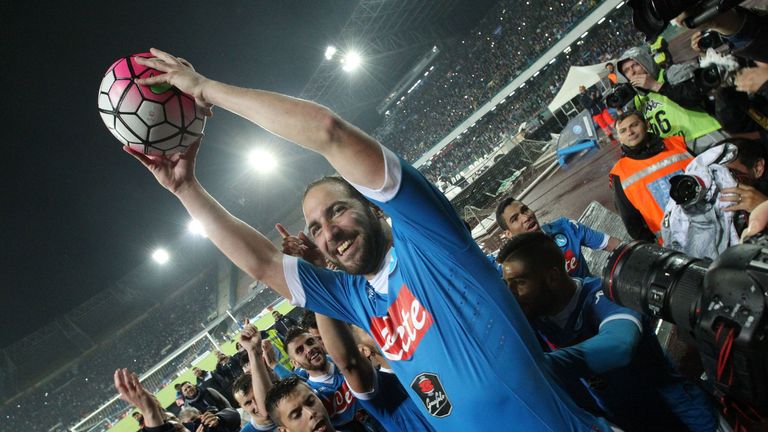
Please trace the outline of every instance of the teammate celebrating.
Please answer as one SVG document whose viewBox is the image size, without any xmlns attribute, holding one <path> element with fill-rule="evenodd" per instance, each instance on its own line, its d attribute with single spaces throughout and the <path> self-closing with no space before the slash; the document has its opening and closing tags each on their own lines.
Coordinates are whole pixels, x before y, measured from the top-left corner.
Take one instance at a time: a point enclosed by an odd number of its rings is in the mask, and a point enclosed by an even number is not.
<svg viewBox="0 0 768 432">
<path fill-rule="evenodd" d="M 497 223 L 507 238 L 511 238 L 521 233 L 542 231 L 550 235 L 561 249 L 565 257 L 565 267 L 569 275 L 573 277 L 585 277 L 590 275 L 590 271 L 581 251 L 582 247 L 598 250 L 613 251 L 622 241 L 604 233 L 596 231 L 591 228 L 576 221 L 562 217 L 544 225 L 540 225 L 533 210 L 523 203 L 513 197 L 509 196 L 500 201 L 495 211 Z"/>
<path fill-rule="evenodd" d="M 540 232 L 520 234 L 508 242 L 502 249 L 498 258 L 502 264 L 504 277 L 510 290 L 514 292 L 533 327 L 553 350 L 547 357 L 559 379 L 574 382 L 579 379 L 591 380 L 590 390 L 596 394 L 609 419 L 626 431 L 688 431 L 711 432 L 717 427 L 714 410 L 703 391 L 682 377 L 666 357 L 653 331 L 648 318 L 612 302 L 604 296 L 600 278 L 570 278 L 564 269 L 564 258 L 559 248 L 550 237 Z"/>
<path fill-rule="evenodd" d="M 194 161 L 200 142 L 191 145 L 186 154 L 167 157 L 143 155 L 126 147 L 127 151 L 140 160 L 206 229 L 210 239 L 238 266 L 297 305 L 360 326 L 374 337 L 412 399 L 437 431 L 493 430 L 498 426 L 498 419 L 487 412 L 502 413 L 522 430 L 608 430 L 605 424 L 577 407 L 551 380 L 543 366 L 543 355 L 529 326 L 514 299 L 469 234 L 445 197 L 408 163 L 324 107 L 317 104 L 266 91 L 239 88 L 204 78 L 181 60 L 160 50 L 151 50 L 157 58 L 137 60 L 164 73 L 138 82 L 144 85 L 168 83 L 191 95 L 207 110 L 216 105 L 249 119 L 264 129 L 323 155 L 341 176 L 322 179 L 306 188 L 302 207 L 311 236 L 324 255 L 342 271 L 331 271 L 283 254 L 260 233 L 230 214 L 201 187 L 194 174 Z M 369 199 L 392 218 L 392 228 L 373 210 Z"/>
</svg>

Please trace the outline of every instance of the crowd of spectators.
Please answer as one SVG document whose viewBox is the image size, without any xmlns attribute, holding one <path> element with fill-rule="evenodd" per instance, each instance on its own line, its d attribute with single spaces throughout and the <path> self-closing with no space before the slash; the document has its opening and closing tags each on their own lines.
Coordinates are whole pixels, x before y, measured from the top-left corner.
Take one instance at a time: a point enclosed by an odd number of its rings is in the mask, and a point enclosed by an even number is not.
<svg viewBox="0 0 768 432">
<path fill-rule="evenodd" d="M 38 430 L 45 425 L 44 431 L 58 424 L 64 427 L 70 426 L 102 405 L 115 394 L 111 379 L 115 369 L 127 365 L 141 373 L 155 366 L 159 361 L 201 331 L 200 323 L 205 323 L 217 305 L 215 289 L 200 283 L 168 298 L 162 303 L 151 308 L 134 323 L 108 341 L 92 350 L 53 378 L 3 408 L 0 414 L 7 430 Z"/>
<path fill-rule="evenodd" d="M 598 2 L 591 0 L 556 0 L 528 1 L 522 9 L 518 0 L 502 0 L 489 12 L 475 29 L 454 45 L 447 48 L 434 65 L 433 71 L 404 99 L 390 108 L 388 118 L 374 133 L 375 138 L 392 147 L 407 160 L 414 161 L 435 144 L 516 76 L 524 70 L 590 12 Z"/>
<path fill-rule="evenodd" d="M 452 179 L 474 162 L 488 155 L 501 144 L 504 138 L 515 134 L 524 123 L 534 122 L 537 117 L 558 92 L 571 66 L 593 64 L 607 61 L 619 54 L 622 50 L 638 44 L 642 41 L 641 36 L 631 28 L 630 8 L 622 8 L 615 13 L 597 29 L 573 45 L 572 50 L 553 64 L 507 99 L 503 104 L 487 115 L 467 132 L 458 137 L 430 161 L 420 168 L 431 181 L 436 182 L 440 180 L 450 183 Z M 419 154 L 413 157 L 418 160 Z"/>
</svg>

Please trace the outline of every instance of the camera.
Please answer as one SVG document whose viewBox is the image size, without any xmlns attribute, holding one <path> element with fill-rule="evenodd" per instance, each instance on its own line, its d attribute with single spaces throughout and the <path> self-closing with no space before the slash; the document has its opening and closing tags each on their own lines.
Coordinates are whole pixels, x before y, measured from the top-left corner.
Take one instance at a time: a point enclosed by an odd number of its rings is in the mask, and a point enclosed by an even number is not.
<svg viewBox="0 0 768 432">
<path fill-rule="evenodd" d="M 736 411 L 755 412 L 765 416 L 768 412 L 768 305 L 768 237 L 763 233 L 740 245 L 727 249 L 714 261 L 693 258 L 676 251 L 665 249 L 655 244 L 636 242 L 623 245 L 612 252 L 603 273 L 604 294 L 615 302 L 637 311 L 675 324 L 681 338 L 697 348 L 711 385 L 710 390 L 718 400 L 736 406 Z"/>
<path fill-rule="evenodd" d="M 607 107 L 619 109 L 630 103 L 636 94 L 636 92 L 630 84 L 626 83 L 621 83 L 614 87 L 605 94 L 604 101 Z"/>
<path fill-rule="evenodd" d="M 682 175 L 675 175 L 670 178 L 670 198 L 686 210 L 705 200 L 707 189 L 703 180 L 697 176 L 684 174 Z"/>
<path fill-rule="evenodd" d="M 715 49 L 725 44 L 726 43 L 722 36 L 717 32 L 710 30 L 702 32 L 697 45 L 700 50 L 705 51 L 710 48 Z"/>
<path fill-rule="evenodd" d="M 638 30 L 645 34 L 646 40 L 650 41 L 656 38 L 666 27 L 669 21 L 675 18 L 685 11 L 690 15 L 683 21 L 687 28 L 695 28 L 710 20 L 720 14 L 727 11 L 740 4 L 743 0 L 631 0 L 627 3 L 633 10 L 633 23 Z"/>
</svg>

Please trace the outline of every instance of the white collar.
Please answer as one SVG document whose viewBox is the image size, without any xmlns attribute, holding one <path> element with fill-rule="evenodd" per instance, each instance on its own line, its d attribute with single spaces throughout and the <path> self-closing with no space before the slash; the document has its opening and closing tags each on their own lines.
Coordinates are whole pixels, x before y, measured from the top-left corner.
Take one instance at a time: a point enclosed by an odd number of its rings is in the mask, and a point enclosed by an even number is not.
<svg viewBox="0 0 768 432">
<path fill-rule="evenodd" d="M 375 275 L 367 280 L 377 293 L 384 295 L 388 294 L 388 282 L 389 276 L 395 269 L 397 265 L 397 257 L 394 248 L 390 248 L 380 267 Z"/>
</svg>

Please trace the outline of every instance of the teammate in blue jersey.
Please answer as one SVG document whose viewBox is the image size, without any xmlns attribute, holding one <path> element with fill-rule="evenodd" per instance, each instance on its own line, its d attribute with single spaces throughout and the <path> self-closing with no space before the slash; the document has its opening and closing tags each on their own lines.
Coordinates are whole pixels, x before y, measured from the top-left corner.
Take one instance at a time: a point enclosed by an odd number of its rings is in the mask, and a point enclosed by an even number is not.
<svg viewBox="0 0 768 432">
<path fill-rule="evenodd" d="M 358 420 L 357 415 L 361 407 L 345 380 L 344 376 L 336 365 L 328 359 L 324 346 L 320 344 L 318 339 L 310 334 L 303 328 L 295 327 L 288 330 L 285 339 L 286 350 L 294 367 L 304 369 L 308 375 L 306 379 L 307 384 L 316 391 L 325 406 L 333 425 L 339 430 L 377 430 L 377 425 L 365 425 Z"/>
<path fill-rule="evenodd" d="M 373 365 L 360 351 L 348 324 L 317 313 L 318 328 L 323 337 L 329 353 L 335 360 L 338 367 L 342 372 L 349 387 L 363 408 L 375 418 L 389 432 L 434 431 L 394 374 L 376 370 Z"/>
<path fill-rule="evenodd" d="M 716 426 L 716 416 L 712 405 L 703 391 L 680 375 L 665 355 L 646 317 L 612 302 L 604 296 L 600 278 L 570 278 L 564 269 L 564 258 L 562 252 L 550 237 L 543 233 L 522 233 L 508 242 L 499 253 L 505 279 L 511 291 L 515 293 L 523 310 L 534 328 L 554 351 L 546 355 L 547 359 L 559 379 L 572 382 L 578 379 L 589 380 L 593 383 L 591 390 L 604 410 L 607 418 L 626 431 L 714 431 Z"/>
<path fill-rule="evenodd" d="M 435 429 L 442 431 L 495 430 L 501 418 L 512 419 L 521 430 L 591 431 L 609 429 L 605 423 L 577 407 L 551 380 L 543 354 L 516 301 L 473 240 L 446 198 L 411 166 L 358 129 L 318 104 L 266 91 L 239 88 L 205 78 L 191 68 L 187 62 L 153 48 L 154 58 L 136 60 L 163 73 L 137 82 L 144 85 L 169 84 L 192 96 L 208 112 L 213 104 L 227 109 L 286 139 L 321 154 L 344 179 L 326 179 L 307 188 L 302 207 L 309 230 L 320 251 L 341 271 L 331 271 L 282 254 L 265 236 L 227 212 L 201 187 L 194 174 L 194 163 L 200 141 L 193 143 L 184 155 L 152 156 L 124 147 L 153 173 L 159 182 L 179 199 L 193 218 L 201 222 L 213 243 L 241 268 L 295 304 L 356 325 L 371 333 L 411 398 Z M 392 218 L 392 228 L 375 212 L 369 200 Z"/>
<path fill-rule="evenodd" d="M 565 257 L 565 266 L 570 276 L 577 277 L 584 277 L 592 275 L 581 252 L 582 247 L 598 250 L 612 251 L 621 243 L 619 239 L 593 229 L 578 222 L 562 217 L 544 225 L 540 225 L 534 212 L 526 205 L 513 197 L 506 197 L 500 201 L 496 209 L 496 222 L 508 239 L 525 232 L 542 231 L 550 235 L 561 249 Z"/>
</svg>

